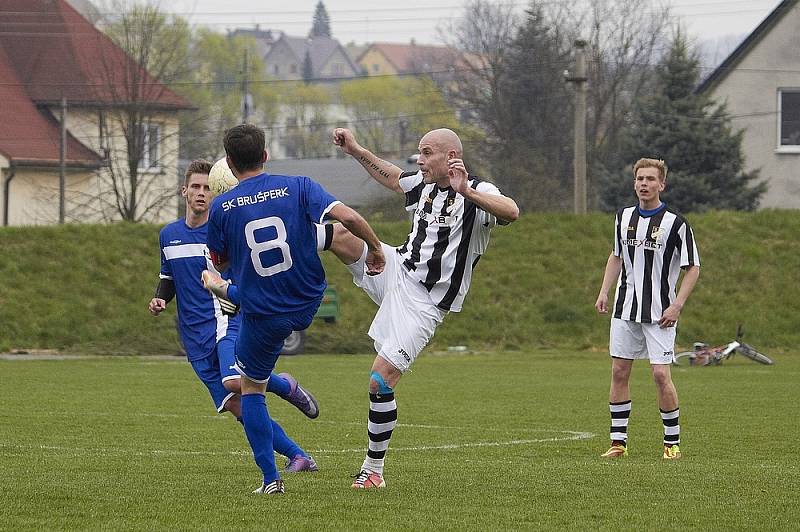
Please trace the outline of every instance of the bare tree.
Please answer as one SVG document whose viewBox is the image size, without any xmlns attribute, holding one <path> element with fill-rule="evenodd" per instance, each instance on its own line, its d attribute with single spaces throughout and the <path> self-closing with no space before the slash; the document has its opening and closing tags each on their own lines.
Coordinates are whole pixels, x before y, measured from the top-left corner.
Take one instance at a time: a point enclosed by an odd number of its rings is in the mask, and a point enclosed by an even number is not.
<svg viewBox="0 0 800 532">
<path fill-rule="evenodd" d="M 628 155 L 623 153 L 623 141 L 635 105 L 654 85 L 654 68 L 669 45 L 670 20 L 668 7 L 658 0 L 595 0 L 581 14 L 573 19 L 589 22 L 576 24 L 575 33 L 581 27 L 590 27 L 590 35 L 586 36 L 590 44 L 589 78 L 588 157 L 591 167 L 618 167 L 620 158 L 627 160 Z"/>
<path fill-rule="evenodd" d="M 107 217 L 110 208 L 113 217 L 135 222 L 159 218 L 164 208 L 174 203 L 177 188 L 178 124 L 177 111 L 190 107 L 187 102 L 167 88 L 167 84 L 179 77 L 185 67 L 190 35 L 188 25 L 181 19 L 165 15 L 156 5 L 135 5 L 127 10 L 123 2 L 118 1 L 104 11 L 118 13 L 105 23 L 103 29 L 116 46 L 102 45 L 103 36 L 98 37 L 98 48 L 105 50 L 96 59 L 97 83 L 94 88 L 98 101 L 103 102 L 96 115 L 101 148 L 108 161 L 108 167 L 98 175 L 104 193 L 98 199 Z"/>
<path fill-rule="evenodd" d="M 460 111 L 462 119 L 479 123 L 487 132 L 487 143 L 480 153 L 476 151 L 475 155 L 488 159 L 496 144 L 502 141 L 506 127 L 513 114 L 501 89 L 506 79 L 507 71 L 508 50 L 516 33 L 519 21 L 511 1 L 492 3 L 487 0 L 469 0 L 464 7 L 464 18 L 440 31 L 441 38 L 449 46 L 462 52 L 462 59 L 455 73 L 453 84 L 448 86 L 448 96 Z"/>
<path fill-rule="evenodd" d="M 590 169 L 602 167 L 620 156 L 623 134 L 636 101 L 646 90 L 652 77 L 652 66 L 657 60 L 669 22 L 666 8 L 657 0 L 604 0 L 567 3 L 532 0 L 523 14 L 508 3 L 493 4 L 485 0 L 473 0 L 466 5 L 464 18 L 444 35 L 450 44 L 462 50 L 468 60 L 451 95 L 465 111 L 461 115 L 487 130 L 488 138 L 483 154 L 500 182 L 521 200 L 523 207 L 538 209 L 563 209 L 571 205 L 572 141 L 572 95 L 564 84 L 563 71 L 572 67 L 571 50 L 573 41 L 579 37 L 589 40 L 591 57 L 589 78 L 588 159 Z"/>
<path fill-rule="evenodd" d="M 465 55 L 466 67 L 459 70 L 463 74 L 452 92 L 465 108 L 462 117 L 473 120 L 487 130 L 487 141 L 482 145 L 484 159 L 489 162 L 493 176 L 504 189 L 515 197 L 520 204 L 529 209 L 559 209 L 570 193 L 563 182 L 571 156 L 568 143 L 571 102 L 562 77 L 563 70 L 568 66 L 569 40 L 564 24 L 555 24 L 555 15 L 545 16 L 542 3 L 533 2 L 525 12 L 518 12 L 511 3 L 492 4 L 484 0 L 477 0 L 468 4 L 465 18 L 451 33 L 457 40 L 450 45 L 459 47 Z"/>
</svg>

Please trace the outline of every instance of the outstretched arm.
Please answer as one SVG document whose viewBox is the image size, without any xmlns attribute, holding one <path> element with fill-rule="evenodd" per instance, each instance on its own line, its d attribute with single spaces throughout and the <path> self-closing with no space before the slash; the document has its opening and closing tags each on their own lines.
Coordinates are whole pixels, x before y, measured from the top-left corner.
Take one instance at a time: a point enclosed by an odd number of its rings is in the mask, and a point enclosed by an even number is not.
<svg viewBox="0 0 800 532">
<path fill-rule="evenodd" d="M 350 130 L 343 128 L 336 128 L 333 133 L 333 140 L 334 144 L 340 147 L 344 153 L 350 155 L 362 165 L 367 171 L 371 177 L 384 186 L 395 192 L 402 194 L 404 193 L 399 184 L 399 180 L 402 170 L 397 166 L 378 157 L 365 148 L 358 144 L 353 134 Z"/>
<path fill-rule="evenodd" d="M 471 188 L 468 184 L 468 175 L 462 159 L 453 158 L 448 161 L 448 172 L 451 187 L 460 194 L 483 210 L 495 216 L 499 221 L 505 225 L 514 221 L 519 217 L 519 208 L 514 200 L 506 196 L 481 192 Z"/>
<path fill-rule="evenodd" d="M 337 220 L 355 236 L 367 243 L 367 255 L 366 259 L 367 271 L 368 275 L 375 275 L 382 272 L 385 266 L 385 258 L 383 254 L 381 243 L 371 227 L 361 215 L 351 208 L 339 202 L 328 212 L 328 216 Z"/>
</svg>

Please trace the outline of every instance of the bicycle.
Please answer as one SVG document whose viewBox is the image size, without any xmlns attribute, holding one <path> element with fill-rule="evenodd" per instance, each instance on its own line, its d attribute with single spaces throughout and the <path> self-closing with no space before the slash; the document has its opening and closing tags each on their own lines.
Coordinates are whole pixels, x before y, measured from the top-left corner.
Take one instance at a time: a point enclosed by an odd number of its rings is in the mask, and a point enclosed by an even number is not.
<svg viewBox="0 0 800 532">
<path fill-rule="evenodd" d="M 720 365 L 722 361 L 731 358 L 736 352 L 756 362 L 767 365 L 771 365 L 775 362 L 770 358 L 749 345 L 740 341 L 743 335 L 741 324 L 737 328 L 736 339 L 726 344 L 710 347 L 706 344 L 701 342 L 694 343 L 692 351 L 683 352 L 676 354 L 673 364 L 681 366 L 697 366 Z"/>
</svg>

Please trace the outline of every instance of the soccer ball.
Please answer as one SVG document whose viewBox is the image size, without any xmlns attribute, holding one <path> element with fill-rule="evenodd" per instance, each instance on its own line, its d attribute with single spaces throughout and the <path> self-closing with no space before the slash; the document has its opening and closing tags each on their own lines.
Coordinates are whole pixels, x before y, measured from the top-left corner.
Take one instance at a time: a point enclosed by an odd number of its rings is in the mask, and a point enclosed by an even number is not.
<svg viewBox="0 0 800 532">
<path fill-rule="evenodd" d="M 222 158 L 213 165 L 210 171 L 208 179 L 208 183 L 211 193 L 215 196 L 217 196 L 224 193 L 238 185 L 238 180 L 233 174 L 228 165 L 225 158 Z"/>
</svg>

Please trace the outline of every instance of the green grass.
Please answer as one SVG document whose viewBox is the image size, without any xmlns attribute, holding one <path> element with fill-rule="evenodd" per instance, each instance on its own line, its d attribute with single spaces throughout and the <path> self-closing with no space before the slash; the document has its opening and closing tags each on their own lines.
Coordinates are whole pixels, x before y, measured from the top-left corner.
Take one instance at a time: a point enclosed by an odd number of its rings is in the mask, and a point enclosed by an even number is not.
<svg viewBox="0 0 800 532">
<path fill-rule="evenodd" d="M 387 490 L 357 493 L 348 487 L 363 458 L 367 401 L 365 389 L 371 355 L 310 355 L 280 359 L 279 369 L 294 372 L 319 397 L 322 415 L 312 422 L 282 401 L 270 395 L 270 411 L 320 463 L 320 473 L 288 477 L 286 496 L 264 498 L 248 494 L 260 480 L 240 427 L 230 416 L 215 416 L 208 396 L 185 360 L 130 357 L 98 357 L 68 360 L 0 360 L 0 402 L 0 530 L 104 529 L 109 530 L 255 530 L 438 530 L 599 529 L 790 530 L 800 522 L 796 491 L 800 480 L 797 457 L 800 357 L 779 355 L 769 368 L 737 357 L 718 367 L 673 369 L 680 398 L 684 459 L 672 463 L 660 461 L 661 426 L 648 366 L 638 362 L 632 377 L 633 412 L 630 424 L 630 457 L 609 463 L 598 457 L 607 447 L 609 362 L 606 354 L 557 350 L 475 353 L 425 352 L 398 387 L 399 424 L 387 460 Z M 568 438 L 573 432 L 592 433 L 584 439 L 546 440 Z"/>
<path fill-rule="evenodd" d="M 106 226 L 70 225 L 62 227 L 0 228 L 0 276 L 4 283 L 0 294 L 1 352 L 13 349 L 56 349 L 61 351 L 124 354 L 171 354 L 179 350 L 174 324 L 174 307 L 157 319 L 145 311 L 156 285 L 159 266 L 158 226 L 119 224 Z M 611 245 L 612 215 L 527 214 L 512 226 L 495 229 L 488 251 L 477 268 L 463 313 L 450 316 L 434 337 L 432 347 L 440 350 L 452 345 L 466 345 L 474 349 L 515 350 L 550 348 L 589 349 L 607 346 L 608 318 L 597 315 L 593 307 Z M 800 251 L 800 210 L 747 213 L 720 212 L 689 216 L 700 248 L 703 273 L 684 312 L 678 332 L 678 343 L 685 347 L 697 340 L 715 343 L 731 340 L 738 323 L 744 323 L 748 342 L 773 351 L 792 351 L 800 342 L 796 316 L 800 314 L 800 285 L 797 281 Z M 340 293 L 341 319 L 337 324 L 314 323 L 309 332 L 307 350 L 319 353 L 369 352 L 372 343 L 365 333 L 376 310 L 371 300 L 352 283 L 349 273 L 331 254 L 322 254 L 328 278 Z M 387 243 L 402 244 L 408 229 L 407 222 L 376 222 L 376 233 Z"/>
</svg>

